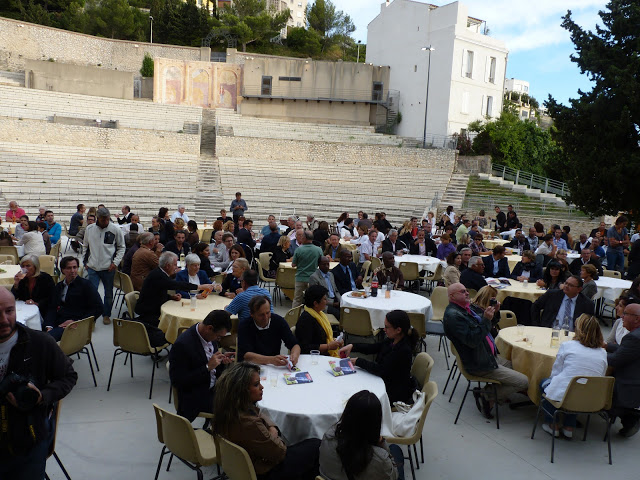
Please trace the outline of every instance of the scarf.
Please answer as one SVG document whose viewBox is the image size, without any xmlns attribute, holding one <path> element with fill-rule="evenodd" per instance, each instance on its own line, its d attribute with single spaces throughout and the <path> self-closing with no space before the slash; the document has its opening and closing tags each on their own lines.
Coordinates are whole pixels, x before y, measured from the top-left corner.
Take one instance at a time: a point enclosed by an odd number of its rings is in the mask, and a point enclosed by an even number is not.
<svg viewBox="0 0 640 480">
<path fill-rule="evenodd" d="M 333 334 L 330 323 L 327 317 L 324 312 L 318 312 L 311 308 L 305 306 L 304 311 L 310 314 L 319 324 L 323 329 L 325 333 L 326 337 L 326 342 L 327 344 L 333 341 Z M 335 350 L 329 350 L 328 354 L 333 357 L 339 358 L 339 354 L 337 349 Z"/>
</svg>

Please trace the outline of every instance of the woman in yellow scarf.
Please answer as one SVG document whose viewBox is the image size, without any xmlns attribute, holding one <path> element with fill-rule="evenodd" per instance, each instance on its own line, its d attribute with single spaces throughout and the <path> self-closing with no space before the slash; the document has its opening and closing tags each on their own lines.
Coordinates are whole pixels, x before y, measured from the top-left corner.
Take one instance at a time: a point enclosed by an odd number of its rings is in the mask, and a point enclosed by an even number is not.
<svg viewBox="0 0 640 480">
<path fill-rule="evenodd" d="M 326 288 L 320 285 L 311 285 L 306 291 L 304 296 L 305 306 L 303 311 L 296 325 L 296 336 L 301 349 L 301 354 L 308 354 L 313 350 L 319 350 L 321 354 L 335 357 L 339 357 L 338 351 L 343 345 L 343 340 L 336 341 L 333 336 L 331 325 L 324 311 L 327 304 L 326 294 L 329 292 Z"/>
</svg>

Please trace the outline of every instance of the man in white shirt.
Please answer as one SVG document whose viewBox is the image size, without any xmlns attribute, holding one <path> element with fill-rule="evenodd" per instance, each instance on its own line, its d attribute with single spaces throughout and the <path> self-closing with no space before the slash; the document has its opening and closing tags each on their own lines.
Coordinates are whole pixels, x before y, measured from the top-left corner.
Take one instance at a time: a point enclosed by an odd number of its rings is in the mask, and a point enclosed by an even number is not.
<svg viewBox="0 0 640 480">
<path fill-rule="evenodd" d="M 370 260 L 372 256 L 376 256 L 377 251 L 374 253 L 374 246 L 376 241 L 377 233 L 376 231 L 370 231 L 367 237 L 363 238 L 363 239 L 359 246 L 359 251 L 360 255 L 359 258 L 361 264 L 365 261 Z"/>
<path fill-rule="evenodd" d="M 539 245 L 535 252 L 536 255 L 543 255 L 548 258 L 545 258 L 544 264 L 546 265 L 550 259 L 555 258 L 556 253 L 558 248 L 556 246 L 553 242 L 553 238 L 551 234 L 546 234 L 543 238 L 543 243 Z"/>
<path fill-rule="evenodd" d="M 178 207 L 178 211 L 174 212 L 171 217 L 171 222 L 174 223 L 177 218 L 181 218 L 185 223 L 186 225 L 189 221 L 189 217 L 185 214 L 185 206 L 183 205 L 179 205 Z"/>
</svg>

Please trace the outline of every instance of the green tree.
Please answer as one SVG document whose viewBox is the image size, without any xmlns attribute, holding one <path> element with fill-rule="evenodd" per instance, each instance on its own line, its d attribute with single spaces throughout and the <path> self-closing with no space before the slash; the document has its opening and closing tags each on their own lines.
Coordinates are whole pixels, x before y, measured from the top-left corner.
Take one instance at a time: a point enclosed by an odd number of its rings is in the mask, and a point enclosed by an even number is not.
<svg viewBox="0 0 640 480">
<path fill-rule="evenodd" d="M 130 6 L 127 0 L 101 0 L 99 4 L 93 4 L 89 7 L 87 12 L 89 16 L 89 28 L 92 34 L 105 37 L 141 41 L 145 40 L 145 25 L 147 20 L 147 16 L 137 9 Z"/>
<path fill-rule="evenodd" d="M 307 20 L 311 29 L 315 30 L 322 37 L 322 52 L 329 50 L 333 46 L 338 45 L 342 52 L 343 58 L 349 40 L 353 41 L 349 36 L 355 31 L 355 27 L 349 15 L 341 11 L 337 11 L 331 0 L 315 0 L 313 4 L 309 4 L 307 8 Z"/>
<path fill-rule="evenodd" d="M 593 87 L 589 92 L 578 91 L 578 98 L 570 99 L 569 106 L 561 105 L 551 95 L 545 103 L 557 129 L 555 137 L 562 146 L 563 154 L 552 168 L 553 172 L 567 182 L 570 191 L 568 199 L 590 215 L 614 214 L 620 211 L 629 211 L 637 218 L 640 211 L 640 200 L 635 179 L 640 175 L 640 73 L 640 39 L 640 3 L 636 0 L 613 0 L 608 3 L 605 10 L 599 12 L 603 26 L 596 26 L 596 32 L 585 31 L 574 22 L 569 11 L 563 19 L 562 26 L 569 31 L 577 53 L 570 58 L 593 83 Z"/>
<path fill-rule="evenodd" d="M 295 52 L 312 57 L 318 56 L 321 52 L 322 48 L 320 35 L 314 30 L 301 27 L 293 27 L 288 30 L 286 42 L 287 46 Z"/>
<path fill-rule="evenodd" d="M 145 52 L 142 64 L 142 68 L 140 70 L 140 74 L 144 77 L 154 77 L 154 63 L 153 59 L 149 53 Z"/>
</svg>

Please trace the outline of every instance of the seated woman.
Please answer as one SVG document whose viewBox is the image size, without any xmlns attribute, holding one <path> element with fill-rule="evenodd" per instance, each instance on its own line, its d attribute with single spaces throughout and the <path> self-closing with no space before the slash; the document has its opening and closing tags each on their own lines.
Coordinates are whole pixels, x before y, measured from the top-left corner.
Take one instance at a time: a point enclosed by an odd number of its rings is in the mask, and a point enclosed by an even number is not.
<svg viewBox="0 0 640 480">
<path fill-rule="evenodd" d="M 197 223 L 193 220 L 189 220 L 187 223 L 187 230 L 188 232 L 185 241 L 191 246 L 195 245 L 200 242 L 199 236 L 197 231 L 198 229 Z"/>
<path fill-rule="evenodd" d="M 477 234 L 474 238 L 469 245 L 474 255 L 486 255 L 492 252 L 484 245 L 483 241 L 484 237 L 480 234 Z"/>
<path fill-rule="evenodd" d="M 234 298 L 237 294 L 242 292 L 241 279 L 243 273 L 250 268 L 248 261 L 244 258 L 238 258 L 233 263 L 232 272 L 226 276 L 221 286 L 220 292 L 220 296 L 225 296 L 229 298 Z"/>
<path fill-rule="evenodd" d="M 334 357 L 339 357 L 338 351 L 344 344 L 342 340 L 338 341 L 334 339 L 331 325 L 324 311 L 327 305 L 327 300 L 326 296 L 328 289 L 321 285 L 311 285 L 306 290 L 304 296 L 305 307 L 297 322 L 295 334 L 301 349 L 301 354 L 308 354 L 313 350 L 319 350 L 322 354 Z"/>
<path fill-rule="evenodd" d="M 398 240 L 403 242 L 407 246 L 411 245 L 414 242 L 414 238 L 412 234 L 412 226 L 411 221 L 407 220 L 407 221 L 403 222 L 403 226 L 398 233 Z"/>
<path fill-rule="evenodd" d="M 597 317 L 583 314 L 577 318 L 575 325 L 575 336 L 572 340 L 564 342 L 560 345 L 552 370 L 550 378 L 542 381 L 541 388 L 548 399 L 556 401 L 562 400 L 572 378 L 579 376 L 604 376 L 607 368 L 607 354 L 603 347 L 603 338 Z M 553 417 L 546 412 L 554 413 L 555 409 L 547 400 L 543 399 L 542 404 L 545 409 L 545 422 L 542 427 L 545 432 L 558 437 L 561 429 L 564 437 L 571 438 L 576 424 L 576 415 L 564 414 L 563 424 L 553 424 Z"/>
<path fill-rule="evenodd" d="M 352 351 L 368 354 L 377 354 L 375 361 L 370 361 L 363 358 L 351 358 L 353 364 L 383 379 L 391 405 L 397 401 L 412 403 L 412 394 L 416 388 L 415 382 L 410 373 L 412 362 L 412 355 L 419 338 L 418 333 L 411 327 L 409 318 L 406 312 L 401 310 L 393 310 L 386 315 L 385 322 L 385 329 L 386 338 L 382 343 L 368 344 L 350 344 L 339 349 L 348 357 Z"/>
<path fill-rule="evenodd" d="M 24 255 L 33 255 L 38 256 L 46 254 L 46 249 L 42 233 L 38 231 L 37 223 L 29 220 L 25 229 L 25 232 L 17 243 L 17 245 L 24 245 Z"/>
<path fill-rule="evenodd" d="M 630 332 L 623 326 L 622 315 L 623 317 L 624 308 L 631 303 L 638 303 L 639 300 L 630 296 L 628 292 L 623 292 L 623 294 L 615 300 L 615 311 L 617 319 L 614 323 L 608 336 L 605 341 L 605 347 L 608 352 L 613 352 L 618 344 L 619 345 L 623 337 Z"/>
<path fill-rule="evenodd" d="M 205 272 L 206 275 L 210 278 L 216 277 L 216 273 L 213 270 L 210 263 L 209 256 L 210 252 L 209 248 L 209 244 L 203 242 L 199 242 L 192 246 L 192 253 L 198 256 L 200 260 L 200 270 Z"/>
<path fill-rule="evenodd" d="M 263 397 L 263 387 L 260 381 L 260 366 L 247 362 L 239 362 L 225 370 L 217 381 L 214 399 L 214 409 L 213 430 L 216 434 L 241 447 L 247 451 L 259 480 L 314 480 L 318 472 L 318 463 L 320 440 L 316 438 L 308 439 L 296 444 L 287 446 L 278 428 L 267 414 L 256 405 Z"/>
<path fill-rule="evenodd" d="M 279 239 L 276 247 L 270 260 L 269 266 L 268 277 L 271 278 L 275 278 L 277 269 L 280 263 L 289 262 L 292 256 L 289 250 L 291 242 L 288 236 L 284 235 L 279 238 Z"/>
<path fill-rule="evenodd" d="M 592 299 L 596 294 L 598 289 L 595 281 L 599 278 L 598 274 L 597 269 L 594 265 L 590 264 L 586 264 L 581 266 L 580 276 L 583 281 L 583 287 L 581 293 L 587 297 L 587 298 Z"/>
<path fill-rule="evenodd" d="M 176 281 L 183 282 L 187 282 L 196 285 L 202 285 L 209 284 L 210 281 L 206 273 L 200 269 L 201 263 L 200 257 L 198 255 L 191 253 L 185 257 L 186 268 L 180 271 L 176 275 Z M 200 299 L 205 298 L 209 294 L 203 291 L 197 293 L 196 298 Z M 189 298 L 191 292 L 183 291 L 176 292 L 184 298 Z"/>
<path fill-rule="evenodd" d="M 564 273 L 569 271 L 569 265 L 567 260 L 568 256 L 568 254 L 567 250 L 563 249 L 559 249 L 556 254 L 556 261 L 560 263 L 562 265 Z"/>
<path fill-rule="evenodd" d="M 348 212 L 343 212 L 338 218 L 336 224 L 337 231 L 340 232 L 340 231 L 344 224 L 345 219 L 350 217 Z"/>
<path fill-rule="evenodd" d="M 24 255 L 20 262 L 21 270 L 14 277 L 14 283 L 11 291 L 16 299 L 24 301 L 28 304 L 32 304 L 38 306 L 41 315 L 45 319 L 48 312 L 49 302 L 55 288 L 55 284 L 52 278 L 48 273 L 40 271 L 40 265 L 38 257 L 34 255 Z"/>
<path fill-rule="evenodd" d="M 465 235 L 462 235 L 456 247 L 456 251 L 460 252 L 463 248 L 467 248 L 471 247 L 469 246 L 474 243 L 470 238 L 471 237 L 467 234 L 463 234 Z"/>
<path fill-rule="evenodd" d="M 222 227 L 222 231 L 226 233 L 227 232 L 234 234 L 235 232 L 235 225 L 233 221 L 234 220 L 229 220 L 225 222 Z"/>
<path fill-rule="evenodd" d="M 538 280 L 536 283 L 537 286 L 545 288 L 549 290 L 561 289 L 563 284 L 566 279 L 566 274 L 562 270 L 561 264 L 553 260 L 547 265 L 547 266 L 542 279 Z"/>
<path fill-rule="evenodd" d="M 326 242 L 329 237 L 329 226 L 326 221 L 322 221 L 318 223 L 318 228 L 313 231 L 313 241 L 319 246 L 324 249 Z"/>
<path fill-rule="evenodd" d="M 462 258 L 460 253 L 456 251 L 449 254 L 446 261 L 448 265 L 444 271 L 443 276 L 445 284 L 445 287 L 447 287 L 454 283 L 459 283 L 461 273 L 459 269 L 460 267 Z"/>
<path fill-rule="evenodd" d="M 492 300 L 495 300 L 497 295 L 497 290 L 488 284 L 480 289 L 474 299 L 471 301 L 470 308 L 482 318 L 484 312 L 490 305 Z M 495 313 L 491 322 L 492 326 L 491 333 L 494 338 L 498 336 L 498 331 L 497 326 L 500 320 L 500 312 L 499 312 L 501 304 L 499 302 L 494 305 Z"/>
<path fill-rule="evenodd" d="M 233 265 L 235 261 L 239 258 L 246 259 L 245 252 L 242 246 L 238 244 L 233 244 L 229 250 L 229 259 L 230 261 L 229 265 L 223 273 L 226 275 L 232 273 Z"/>
<path fill-rule="evenodd" d="M 542 268 L 536 264 L 536 258 L 535 253 L 529 250 L 525 250 L 522 255 L 522 260 L 516 264 L 511 274 L 511 278 L 521 282 L 525 280 L 529 282 L 536 282 L 542 278 L 543 278 L 543 273 Z"/>
<path fill-rule="evenodd" d="M 348 401 L 339 422 L 333 426 L 324 434 L 320 447 L 320 453 L 319 458 L 321 475 L 325 478 L 333 480 L 389 480 L 404 479 L 403 454 L 398 445 L 388 445 L 381 435 L 382 417 L 382 406 L 376 395 L 366 390 L 354 394 Z"/>
<path fill-rule="evenodd" d="M 437 258 L 441 260 L 445 260 L 449 254 L 456 251 L 456 249 L 452 242 L 451 236 L 446 233 L 440 237 L 441 241 L 440 245 L 438 245 L 437 250 Z"/>
</svg>

